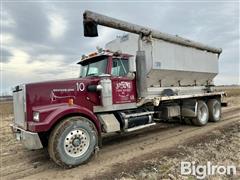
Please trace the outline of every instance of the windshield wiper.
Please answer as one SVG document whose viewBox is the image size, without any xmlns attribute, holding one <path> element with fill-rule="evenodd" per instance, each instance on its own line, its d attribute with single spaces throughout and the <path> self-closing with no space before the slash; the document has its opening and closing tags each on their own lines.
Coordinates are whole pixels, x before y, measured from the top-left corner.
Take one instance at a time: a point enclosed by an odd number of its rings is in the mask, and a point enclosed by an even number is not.
<svg viewBox="0 0 240 180">
<path fill-rule="evenodd" d="M 97 76 L 97 74 L 89 74 L 86 76 Z"/>
</svg>

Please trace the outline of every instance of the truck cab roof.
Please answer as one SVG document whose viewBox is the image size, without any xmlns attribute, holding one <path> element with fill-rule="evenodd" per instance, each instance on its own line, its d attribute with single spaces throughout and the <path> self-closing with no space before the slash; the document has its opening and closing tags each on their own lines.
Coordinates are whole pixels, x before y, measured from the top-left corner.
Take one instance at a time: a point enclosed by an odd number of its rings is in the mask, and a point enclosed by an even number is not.
<svg viewBox="0 0 240 180">
<path fill-rule="evenodd" d="M 91 53 L 87 55 L 83 55 L 82 58 L 77 64 L 86 64 L 97 61 L 98 59 L 102 59 L 103 56 L 112 56 L 113 58 L 128 59 L 130 57 L 132 57 L 132 55 L 119 52 L 120 51 L 114 52 L 113 52 L 109 50 L 104 50 L 100 51 L 99 53 L 99 51 Z"/>
</svg>

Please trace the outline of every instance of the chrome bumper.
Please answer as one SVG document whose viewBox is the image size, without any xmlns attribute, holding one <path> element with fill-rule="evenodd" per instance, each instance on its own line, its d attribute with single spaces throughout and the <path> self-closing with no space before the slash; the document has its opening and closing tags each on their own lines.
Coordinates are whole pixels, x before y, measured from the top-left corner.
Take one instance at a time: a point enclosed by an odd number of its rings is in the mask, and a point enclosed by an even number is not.
<svg viewBox="0 0 240 180">
<path fill-rule="evenodd" d="M 31 150 L 35 149 L 39 149 L 43 148 L 41 141 L 39 137 L 38 133 L 34 133 L 29 131 L 24 130 L 14 125 L 10 125 L 12 131 L 15 136 L 15 138 L 23 144 L 26 148 Z"/>
</svg>

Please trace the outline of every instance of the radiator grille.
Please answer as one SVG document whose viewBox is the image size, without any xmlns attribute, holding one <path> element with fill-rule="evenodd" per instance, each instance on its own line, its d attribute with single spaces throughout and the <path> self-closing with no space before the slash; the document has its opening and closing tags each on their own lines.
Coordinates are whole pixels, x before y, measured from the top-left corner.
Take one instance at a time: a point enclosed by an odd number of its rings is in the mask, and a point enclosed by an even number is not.
<svg viewBox="0 0 240 180">
<path fill-rule="evenodd" d="M 25 118 L 26 110 L 26 96 L 25 85 L 18 85 L 20 86 L 16 86 L 13 92 L 13 99 L 14 117 L 14 124 L 24 129 L 26 129 L 27 128 L 26 123 L 26 116 Z"/>
</svg>

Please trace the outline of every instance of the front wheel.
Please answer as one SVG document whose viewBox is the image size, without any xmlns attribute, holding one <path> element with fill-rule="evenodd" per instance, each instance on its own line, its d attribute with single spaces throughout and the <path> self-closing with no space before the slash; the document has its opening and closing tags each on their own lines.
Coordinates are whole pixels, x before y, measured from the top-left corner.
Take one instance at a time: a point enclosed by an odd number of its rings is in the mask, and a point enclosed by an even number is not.
<svg viewBox="0 0 240 180">
<path fill-rule="evenodd" d="M 63 167 L 73 167 L 84 163 L 88 161 L 93 154 L 98 142 L 97 140 L 98 138 L 96 129 L 93 123 L 89 120 L 83 117 L 78 116 L 76 117 L 71 117 L 64 120 L 57 125 L 51 133 L 50 136 L 48 146 L 49 155 L 54 162 Z"/>
</svg>

